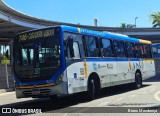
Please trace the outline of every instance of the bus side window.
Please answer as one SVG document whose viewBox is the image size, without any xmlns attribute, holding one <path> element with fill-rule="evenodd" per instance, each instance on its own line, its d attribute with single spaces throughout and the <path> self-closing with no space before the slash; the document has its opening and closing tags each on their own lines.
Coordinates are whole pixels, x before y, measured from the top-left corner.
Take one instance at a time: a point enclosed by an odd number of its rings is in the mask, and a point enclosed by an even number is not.
<svg viewBox="0 0 160 116">
<path fill-rule="evenodd" d="M 158 57 L 158 49 L 156 45 L 152 45 L 152 47 L 153 57 L 156 58 Z"/>
<path fill-rule="evenodd" d="M 65 48 L 65 54 L 67 59 L 73 58 L 78 59 L 80 59 L 80 54 L 79 45 L 78 41 L 73 41 L 77 38 L 73 38 L 72 36 L 68 36 L 66 41 L 64 42 Z"/>
<path fill-rule="evenodd" d="M 134 58 L 134 53 L 135 49 L 134 44 L 133 44 L 129 42 L 128 41 L 126 48 L 127 46 L 127 52 L 128 58 Z"/>
<path fill-rule="evenodd" d="M 85 39 L 86 44 L 87 52 L 88 57 L 98 57 L 97 46 L 96 45 L 96 41 L 94 37 L 90 36 L 86 36 Z"/>
<path fill-rule="evenodd" d="M 80 59 L 80 55 L 79 46 L 78 42 L 73 42 L 74 57 L 76 59 Z"/>
<path fill-rule="evenodd" d="M 99 58 L 100 57 L 101 57 L 100 45 L 99 38 L 95 38 L 96 46 L 97 49 L 96 50 Z"/>
<path fill-rule="evenodd" d="M 89 56 L 88 55 L 87 50 L 86 37 L 87 36 L 82 36 L 82 41 L 84 49 L 85 57 Z"/>
<path fill-rule="evenodd" d="M 107 39 L 101 39 L 101 47 L 102 51 L 101 49 L 102 55 L 104 57 L 113 57 L 113 52 L 111 46 L 111 41 Z"/>
<path fill-rule="evenodd" d="M 124 42 L 122 41 L 114 41 L 115 50 L 117 58 L 118 57 L 125 57 L 126 56 L 124 46 Z"/>
<path fill-rule="evenodd" d="M 144 53 L 143 57 L 144 55 L 144 58 L 152 58 L 150 46 L 148 45 L 143 45 Z"/>
<path fill-rule="evenodd" d="M 141 44 L 136 44 L 135 47 L 135 54 L 136 58 L 143 58 L 143 49 Z"/>
</svg>

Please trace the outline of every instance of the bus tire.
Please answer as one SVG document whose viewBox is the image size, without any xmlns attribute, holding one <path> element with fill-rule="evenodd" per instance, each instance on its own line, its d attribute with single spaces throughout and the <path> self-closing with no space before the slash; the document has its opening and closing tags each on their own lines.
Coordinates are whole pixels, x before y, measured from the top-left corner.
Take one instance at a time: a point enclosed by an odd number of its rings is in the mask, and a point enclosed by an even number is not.
<svg viewBox="0 0 160 116">
<path fill-rule="evenodd" d="M 93 78 L 89 80 L 88 83 L 88 98 L 89 100 L 93 100 L 95 96 L 95 80 Z"/>
<path fill-rule="evenodd" d="M 142 87 L 142 77 L 140 72 L 138 70 L 135 75 L 135 88 L 138 89 Z"/>
</svg>

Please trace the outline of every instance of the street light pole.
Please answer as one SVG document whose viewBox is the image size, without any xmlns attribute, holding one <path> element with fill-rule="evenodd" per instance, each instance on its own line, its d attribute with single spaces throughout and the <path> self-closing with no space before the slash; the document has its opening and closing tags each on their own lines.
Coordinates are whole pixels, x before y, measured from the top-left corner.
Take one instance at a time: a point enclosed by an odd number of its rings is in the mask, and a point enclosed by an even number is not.
<svg viewBox="0 0 160 116">
<path fill-rule="evenodd" d="M 135 17 L 135 29 L 136 27 L 136 21 L 138 18 L 139 17 Z"/>
<path fill-rule="evenodd" d="M 97 22 L 98 22 L 97 18 L 94 18 L 94 26 L 98 27 L 97 26 Z"/>
</svg>

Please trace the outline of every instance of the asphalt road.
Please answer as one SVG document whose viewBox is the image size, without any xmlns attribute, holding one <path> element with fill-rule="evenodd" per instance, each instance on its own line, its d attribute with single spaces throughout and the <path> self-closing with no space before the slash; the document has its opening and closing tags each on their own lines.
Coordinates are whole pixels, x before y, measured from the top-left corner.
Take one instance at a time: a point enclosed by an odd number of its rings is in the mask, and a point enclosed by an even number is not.
<svg viewBox="0 0 160 116">
<path fill-rule="evenodd" d="M 97 96 L 96 96 L 95 100 L 91 101 L 86 100 L 86 96 L 84 93 L 72 95 L 71 96 L 61 97 L 57 99 L 52 100 L 48 98 L 34 99 L 30 98 L 16 99 L 15 93 L 13 92 L 6 93 L 0 94 L 0 107 L 3 108 L 27 109 L 41 109 L 43 113 L 83 113 L 87 112 L 92 113 L 102 113 L 100 112 L 107 113 L 105 112 L 112 113 L 120 113 L 135 112 L 140 108 L 149 108 L 150 112 L 153 110 L 152 112 L 156 111 L 156 110 L 160 111 L 160 77 L 153 77 L 143 82 L 143 86 L 142 88 L 137 90 L 135 89 L 130 85 L 124 85 L 106 88 L 107 89 L 102 89 L 99 95 Z"/>
</svg>

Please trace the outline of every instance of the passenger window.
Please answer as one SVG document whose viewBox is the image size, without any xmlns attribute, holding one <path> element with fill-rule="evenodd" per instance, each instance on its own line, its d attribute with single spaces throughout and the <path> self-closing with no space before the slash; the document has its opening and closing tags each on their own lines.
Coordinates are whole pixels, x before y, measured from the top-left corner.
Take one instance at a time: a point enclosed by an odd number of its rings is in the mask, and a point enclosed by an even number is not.
<svg viewBox="0 0 160 116">
<path fill-rule="evenodd" d="M 142 45 L 138 44 L 135 45 L 135 50 L 136 58 L 143 58 L 143 49 Z"/>
<path fill-rule="evenodd" d="M 105 39 L 101 39 L 101 48 L 102 56 L 105 57 L 112 57 L 112 53 L 113 53 L 111 48 L 111 44 L 110 40 Z"/>
<path fill-rule="evenodd" d="M 80 59 L 80 55 L 78 42 L 73 42 L 74 55 L 74 58 L 79 59 Z"/>
<path fill-rule="evenodd" d="M 134 58 L 134 50 L 135 52 L 134 44 L 128 42 L 127 45 L 127 50 L 128 58 Z"/>
<path fill-rule="evenodd" d="M 123 41 L 114 41 L 114 45 L 116 53 L 116 56 L 119 57 L 125 57 L 124 43 Z"/>
<path fill-rule="evenodd" d="M 143 45 L 144 52 L 143 56 L 145 57 L 143 58 L 152 58 L 150 46 L 148 45 Z"/>
<path fill-rule="evenodd" d="M 98 57 L 98 53 L 95 39 L 94 37 L 86 37 L 86 45 L 87 49 L 88 57 Z"/>
</svg>

